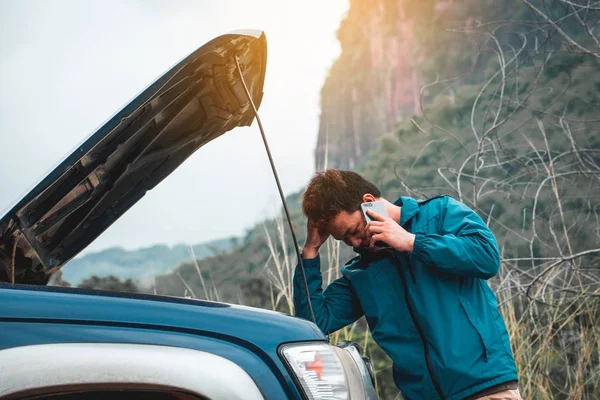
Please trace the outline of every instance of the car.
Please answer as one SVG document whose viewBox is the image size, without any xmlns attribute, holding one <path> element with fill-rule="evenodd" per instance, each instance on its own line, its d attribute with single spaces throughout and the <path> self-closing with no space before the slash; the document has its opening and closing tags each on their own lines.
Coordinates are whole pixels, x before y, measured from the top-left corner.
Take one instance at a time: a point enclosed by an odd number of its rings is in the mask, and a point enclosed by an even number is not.
<svg viewBox="0 0 600 400">
<path fill-rule="evenodd" d="M 0 399 L 150 398 L 158 399 L 376 399 L 371 366 L 361 356 L 357 345 L 346 342 L 333 346 L 313 322 L 282 313 L 222 303 L 175 297 L 46 286 L 51 276 L 88 245 L 199 148 L 236 127 L 251 125 L 262 100 L 267 58 L 266 36 L 261 31 L 238 31 L 215 38 L 178 63 L 104 124 L 0 219 Z"/>
</svg>

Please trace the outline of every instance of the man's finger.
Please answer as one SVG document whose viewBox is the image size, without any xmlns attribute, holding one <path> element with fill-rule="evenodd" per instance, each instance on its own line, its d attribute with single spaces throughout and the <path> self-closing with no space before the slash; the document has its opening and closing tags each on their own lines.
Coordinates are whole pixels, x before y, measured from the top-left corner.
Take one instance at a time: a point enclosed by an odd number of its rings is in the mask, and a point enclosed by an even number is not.
<svg viewBox="0 0 600 400">
<path fill-rule="evenodd" d="M 371 238 L 373 242 L 374 242 L 378 241 L 383 240 L 384 235 L 381 233 L 376 233 L 378 234 L 374 234 Z"/>
<path fill-rule="evenodd" d="M 378 221 L 371 221 L 366 225 L 368 229 L 369 226 L 383 226 L 384 224 L 384 222 Z"/>
<path fill-rule="evenodd" d="M 371 226 L 384 226 L 384 224 L 383 222 L 375 221 L 371 221 L 366 224 L 365 229 L 368 233 L 369 231 Z"/>
<path fill-rule="evenodd" d="M 376 242 L 383 241 L 383 236 L 385 236 L 381 233 L 379 233 L 371 236 L 369 246 L 372 248 L 374 248 Z"/>
<path fill-rule="evenodd" d="M 368 232 L 373 233 L 379 233 L 383 232 L 385 228 L 383 224 L 379 224 L 381 225 L 371 225 L 367 227 Z"/>
<path fill-rule="evenodd" d="M 367 210 L 367 214 L 372 218 L 378 221 L 382 222 L 386 220 L 387 219 L 383 216 L 371 210 Z"/>
</svg>

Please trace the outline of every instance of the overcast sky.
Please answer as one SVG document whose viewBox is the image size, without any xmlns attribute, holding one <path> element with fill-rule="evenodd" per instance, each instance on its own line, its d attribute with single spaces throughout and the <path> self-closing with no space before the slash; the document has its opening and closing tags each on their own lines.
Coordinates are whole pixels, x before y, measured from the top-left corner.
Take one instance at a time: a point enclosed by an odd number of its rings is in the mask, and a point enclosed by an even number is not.
<svg viewBox="0 0 600 400">
<path fill-rule="evenodd" d="M 335 32 L 348 7 L 348 0 L 270 0 L 166 1 L 150 0 L 128 1 L 46 1 L 0 0 L 0 131 L 2 154 L 0 158 L 0 211 L 2 215 L 77 146 L 145 87 L 181 59 L 212 38 L 233 30 L 248 28 L 263 30 L 267 35 L 268 57 L 264 99 L 259 110 L 285 192 L 289 194 L 305 185 L 313 172 L 313 151 L 318 133 L 319 93 L 329 67 L 340 51 Z M 257 126 L 239 128 L 203 147 L 139 202 L 89 247 L 88 251 L 117 245 L 130 249 L 161 243 L 196 243 L 231 235 L 239 235 L 279 207 L 279 199 Z"/>
</svg>

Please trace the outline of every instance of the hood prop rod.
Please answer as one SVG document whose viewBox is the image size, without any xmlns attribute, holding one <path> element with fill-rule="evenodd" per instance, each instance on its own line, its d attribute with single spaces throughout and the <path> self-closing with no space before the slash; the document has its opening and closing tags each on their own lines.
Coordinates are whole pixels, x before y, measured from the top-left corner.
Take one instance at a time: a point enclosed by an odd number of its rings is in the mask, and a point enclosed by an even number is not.
<svg viewBox="0 0 600 400">
<path fill-rule="evenodd" d="M 274 162 L 272 157 L 258 112 L 245 82 L 239 62 L 238 57 L 235 57 L 235 63 L 245 92 L 250 103 L 259 126 L 262 138 L 270 163 L 278 189 L 292 236 L 297 257 L 302 277 L 309 310 L 312 321 L 316 324 L 316 320 L 310 298 L 310 293 L 308 287 L 305 271 L 297 239 L 285 198 L 278 176 Z"/>
</svg>

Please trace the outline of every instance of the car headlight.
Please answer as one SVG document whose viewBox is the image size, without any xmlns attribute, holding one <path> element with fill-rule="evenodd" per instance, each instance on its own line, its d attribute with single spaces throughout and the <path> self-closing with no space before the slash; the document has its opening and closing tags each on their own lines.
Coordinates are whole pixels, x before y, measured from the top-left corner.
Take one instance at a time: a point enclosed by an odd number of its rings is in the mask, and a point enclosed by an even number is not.
<svg viewBox="0 0 600 400">
<path fill-rule="evenodd" d="M 375 374 L 369 358 L 361 356 L 361 351 L 358 345 L 349 341 L 343 341 L 336 344 L 336 347 L 341 349 L 352 358 L 353 363 L 358 370 L 359 378 L 362 382 L 362 386 L 361 390 L 364 394 L 364 398 L 370 400 L 374 400 L 378 399 L 375 388 Z"/>
<path fill-rule="evenodd" d="M 345 400 L 349 399 L 349 387 L 347 377 L 340 359 L 334 347 L 328 344 L 323 343 L 313 344 L 287 345 L 282 348 L 281 353 L 296 376 L 306 396 L 311 400 Z"/>
</svg>

